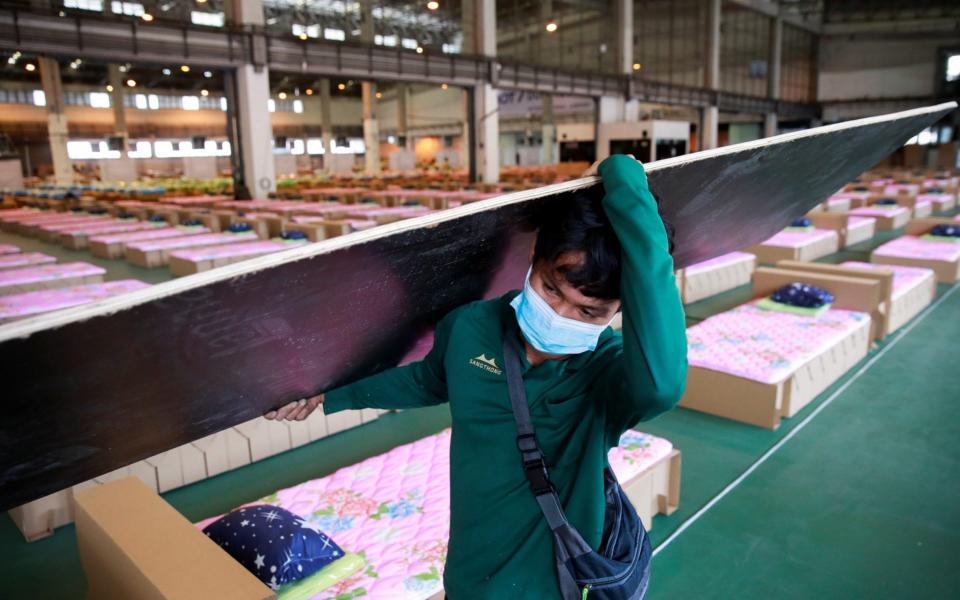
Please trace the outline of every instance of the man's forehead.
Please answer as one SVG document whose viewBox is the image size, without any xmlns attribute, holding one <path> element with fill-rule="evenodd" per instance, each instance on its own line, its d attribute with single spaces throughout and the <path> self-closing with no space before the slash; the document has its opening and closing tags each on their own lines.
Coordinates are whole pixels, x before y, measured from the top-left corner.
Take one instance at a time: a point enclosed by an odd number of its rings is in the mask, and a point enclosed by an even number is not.
<svg viewBox="0 0 960 600">
<path fill-rule="evenodd" d="M 562 271 L 563 267 L 577 267 L 583 259 L 583 253 L 568 252 L 562 255 L 554 261 L 540 261 L 541 264 L 533 266 L 535 270 L 540 270 L 542 274 L 558 284 L 564 286 L 571 295 L 575 295 L 573 299 L 579 304 L 598 307 L 605 307 L 618 301 L 613 299 L 603 299 L 585 295 L 567 280 Z"/>
</svg>

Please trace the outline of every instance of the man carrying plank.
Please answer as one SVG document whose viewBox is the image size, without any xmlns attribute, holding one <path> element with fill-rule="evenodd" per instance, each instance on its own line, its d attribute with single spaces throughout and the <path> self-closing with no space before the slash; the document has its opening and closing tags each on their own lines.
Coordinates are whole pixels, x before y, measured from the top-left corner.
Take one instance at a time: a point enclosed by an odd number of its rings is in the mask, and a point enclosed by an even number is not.
<svg viewBox="0 0 960 600">
<path fill-rule="evenodd" d="M 548 215 L 539 230 L 525 287 L 494 300 L 473 302 L 450 312 L 437 326 L 433 348 L 422 361 L 392 369 L 322 395 L 291 403 L 266 415 L 270 419 L 303 420 L 322 403 L 326 413 L 363 408 L 407 409 L 449 402 L 452 416 L 450 538 L 444 576 L 445 593 L 455 600 L 474 598 L 560 598 L 553 552 L 553 539 L 518 460 L 517 430 L 509 396 L 502 349 L 505 335 L 522 342 L 522 378 L 536 435 L 567 518 L 595 551 L 603 533 L 605 503 L 603 473 L 609 449 L 617 444 L 624 430 L 673 408 L 683 394 L 687 369 L 684 313 L 675 282 L 670 238 L 641 164 L 629 156 L 614 155 L 586 173 L 602 175 L 603 186 L 577 192 L 547 205 Z M 622 308 L 622 335 L 607 327 Z"/>
</svg>

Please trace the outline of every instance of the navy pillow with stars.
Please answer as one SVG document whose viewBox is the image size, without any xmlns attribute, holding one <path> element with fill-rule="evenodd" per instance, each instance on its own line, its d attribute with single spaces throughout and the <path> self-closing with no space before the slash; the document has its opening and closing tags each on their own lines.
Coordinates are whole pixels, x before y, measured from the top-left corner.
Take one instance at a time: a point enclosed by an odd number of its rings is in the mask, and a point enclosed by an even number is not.
<svg viewBox="0 0 960 600">
<path fill-rule="evenodd" d="M 344 556 L 343 550 L 326 535 L 300 517 L 282 508 L 271 505 L 256 505 L 242 508 L 227 514 L 204 528 L 204 533 L 273 590 L 311 575 Z"/>
</svg>

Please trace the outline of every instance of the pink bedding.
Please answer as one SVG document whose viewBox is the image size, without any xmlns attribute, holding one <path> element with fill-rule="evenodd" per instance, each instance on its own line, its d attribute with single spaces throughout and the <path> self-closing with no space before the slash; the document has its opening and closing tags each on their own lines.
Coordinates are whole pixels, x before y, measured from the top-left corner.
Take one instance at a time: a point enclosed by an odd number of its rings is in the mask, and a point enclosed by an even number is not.
<svg viewBox="0 0 960 600">
<path fill-rule="evenodd" d="M 0 296 L 0 320 L 25 317 L 97 301 L 149 287 L 148 284 L 135 280 L 121 280 L 102 283 L 86 284 L 62 288 L 29 292 L 4 296 Z"/>
<path fill-rule="evenodd" d="M 845 267 L 867 269 L 880 269 L 893 271 L 893 299 L 896 299 L 924 282 L 935 277 L 934 271 L 926 268 L 871 263 L 852 261 L 848 261 L 840 264 L 840 266 Z"/>
<path fill-rule="evenodd" d="M 693 275 L 708 270 L 727 266 L 744 262 L 752 262 L 756 260 L 756 255 L 744 252 L 731 252 L 712 259 L 691 265 L 684 270 L 687 275 Z"/>
<path fill-rule="evenodd" d="M 899 206 L 884 207 L 880 206 L 871 206 L 869 207 L 862 207 L 851 210 L 849 214 L 853 215 L 871 217 L 895 217 L 901 214 L 909 212 L 909 209 Z"/>
<path fill-rule="evenodd" d="M 926 259 L 952 262 L 960 260 L 960 242 L 944 242 L 924 240 L 913 236 L 902 236 L 880 246 L 873 251 L 873 255 L 905 258 Z"/>
<path fill-rule="evenodd" d="M 101 225 L 116 224 L 120 222 L 112 217 L 98 217 L 85 219 L 78 221 L 60 221 L 48 224 L 41 225 L 40 229 L 44 231 L 53 232 L 65 232 Z"/>
<path fill-rule="evenodd" d="M 157 250 L 170 250 L 195 246 L 214 245 L 245 241 L 256 240 L 258 236 L 253 232 L 245 232 L 241 233 L 213 233 L 180 237 L 174 237 L 162 239 L 156 239 L 137 241 L 126 244 L 126 247 L 145 252 Z"/>
<path fill-rule="evenodd" d="M 282 507 L 302 517 L 329 535 L 347 552 L 362 553 L 368 563 L 365 569 L 314 596 L 314 600 L 358 597 L 395 600 L 423 600 L 442 590 L 442 577 L 449 533 L 449 455 L 450 433 L 449 429 L 339 470 L 328 476 L 279 491 L 252 504 L 269 503 Z M 620 481 L 628 481 L 671 453 L 673 444 L 664 439 L 631 430 L 621 436 L 620 445 L 609 452 L 610 464 Z M 196 524 L 200 529 L 218 517 L 213 517 Z"/>
<path fill-rule="evenodd" d="M 866 226 L 870 223 L 875 223 L 876 219 L 872 217 L 859 216 L 849 215 L 847 221 L 848 229 L 857 227 L 861 227 Z"/>
<path fill-rule="evenodd" d="M 837 233 L 831 230 L 817 229 L 807 232 L 799 231 L 782 231 L 760 244 L 767 246 L 775 246 L 793 248 L 798 248 L 829 238 L 838 238 Z"/>
<path fill-rule="evenodd" d="M 17 267 L 21 267 L 32 266 L 55 263 L 57 259 L 55 257 L 40 253 L 22 253 L 18 254 L 0 255 L 0 269 L 7 269 Z"/>
<path fill-rule="evenodd" d="M 163 227 L 158 229 L 116 233 L 94 236 L 90 238 L 91 242 L 100 242 L 110 244 L 114 243 L 153 240 L 194 235 L 208 234 L 211 230 L 201 227 L 182 228 L 172 227 Z"/>
<path fill-rule="evenodd" d="M 911 195 L 916 195 L 920 189 L 920 184 L 892 184 L 886 186 L 884 189 L 884 194 L 889 195 L 895 195 L 902 192 Z"/>
<path fill-rule="evenodd" d="M 929 202 L 938 206 L 939 207 L 946 205 L 948 206 L 953 204 L 955 199 L 953 195 L 945 193 L 941 194 L 924 193 L 917 196 L 917 202 Z M 939 211 L 942 209 L 938 208 L 936 209 Z"/>
<path fill-rule="evenodd" d="M 165 224 L 141 221 L 118 221 L 101 224 L 93 224 L 82 226 L 81 228 L 62 231 L 60 233 L 76 237 L 93 236 L 114 233 L 118 233 L 138 231 L 143 231 L 165 227 Z"/>
<path fill-rule="evenodd" d="M 212 260 L 225 257 L 237 257 L 249 255 L 258 255 L 285 250 L 307 243 L 282 242 L 267 240 L 202 247 L 179 250 L 171 253 L 171 257 L 176 257 L 181 259 L 193 261 Z"/>
<path fill-rule="evenodd" d="M 688 345 L 688 361 L 690 365 L 722 372 L 767 384 L 775 384 L 784 380 L 805 363 L 859 327 L 869 326 L 870 318 L 866 313 L 836 309 L 831 309 L 818 316 L 807 316 L 758 308 L 754 301 L 709 318 L 687 329 Z"/>
<path fill-rule="evenodd" d="M 0 244 L 0 255 L 16 254 L 20 252 L 20 248 L 18 246 L 10 244 Z"/>
<path fill-rule="evenodd" d="M 0 271 L 0 290 L 6 287 L 45 281 L 50 281 L 70 277 L 102 275 L 106 273 L 105 269 L 88 263 L 80 262 L 53 264 Z"/>
</svg>

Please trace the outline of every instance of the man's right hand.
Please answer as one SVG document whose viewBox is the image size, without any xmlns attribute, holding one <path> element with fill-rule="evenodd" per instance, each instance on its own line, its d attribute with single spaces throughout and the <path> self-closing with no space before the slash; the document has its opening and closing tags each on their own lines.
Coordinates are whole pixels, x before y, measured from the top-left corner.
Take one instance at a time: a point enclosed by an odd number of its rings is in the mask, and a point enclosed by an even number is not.
<svg viewBox="0 0 960 600">
<path fill-rule="evenodd" d="M 316 396 L 292 402 L 276 410 L 270 411 L 263 416 L 267 419 L 280 421 L 284 420 L 291 421 L 301 421 L 307 418 L 324 400 L 324 395 L 321 394 Z"/>
</svg>

